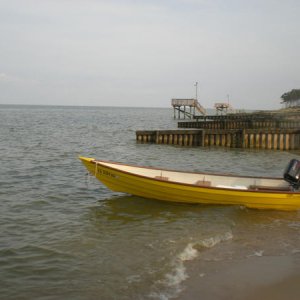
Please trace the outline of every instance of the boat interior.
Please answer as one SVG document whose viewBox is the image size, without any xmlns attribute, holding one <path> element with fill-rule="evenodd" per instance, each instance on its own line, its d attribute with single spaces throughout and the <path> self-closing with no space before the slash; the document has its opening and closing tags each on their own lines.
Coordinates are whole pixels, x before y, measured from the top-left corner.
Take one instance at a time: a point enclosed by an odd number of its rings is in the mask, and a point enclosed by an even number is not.
<svg viewBox="0 0 300 300">
<path fill-rule="evenodd" d="M 133 166 L 107 162 L 98 161 L 99 164 L 115 169 L 136 175 L 159 180 L 193 185 L 201 187 L 225 188 L 243 190 L 288 191 L 292 190 L 291 184 L 280 178 L 248 177 L 244 177 L 231 175 L 221 175 L 201 173 L 194 173 L 151 168 Z"/>
</svg>

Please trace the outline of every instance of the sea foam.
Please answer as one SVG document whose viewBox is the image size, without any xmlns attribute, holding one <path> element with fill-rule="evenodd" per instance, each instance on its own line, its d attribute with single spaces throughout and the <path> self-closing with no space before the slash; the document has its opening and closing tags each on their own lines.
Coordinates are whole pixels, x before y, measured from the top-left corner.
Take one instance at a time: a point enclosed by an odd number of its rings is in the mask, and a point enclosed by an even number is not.
<svg viewBox="0 0 300 300">
<path fill-rule="evenodd" d="M 193 260 L 198 257 L 200 252 L 198 248 L 211 248 L 215 246 L 221 242 L 230 240 L 234 237 L 231 232 L 227 232 L 222 235 L 218 235 L 203 239 L 199 241 L 187 244 L 183 251 L 178 254 L 172 262 L 172 271 L 166 274 L 163 280 L 159 281 L 167 288 L 164 292 L 158 293 L 151 293 L 150 297 L 153 298 L 163 300 L 171 299 L 177 297 L 184 288 L 181 284 L 189 277 L 184 263 L 184 262 Z"/>
</svg>

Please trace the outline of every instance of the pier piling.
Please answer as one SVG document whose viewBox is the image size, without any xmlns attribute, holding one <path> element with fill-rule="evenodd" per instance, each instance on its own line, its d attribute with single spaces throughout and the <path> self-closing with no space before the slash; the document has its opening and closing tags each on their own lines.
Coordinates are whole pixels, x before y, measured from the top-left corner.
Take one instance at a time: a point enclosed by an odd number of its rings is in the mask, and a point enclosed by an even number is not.
<svg viewBox="0 0 300 300">
<path fill-rule="evenodd" d="M 275 150 L 295 150 L 300 149 L 300 130 L 264 130 L 266 131 L 252 129 L 250 130 L 231 129 L 227 130 L 212 130 L 214 129 L 207 130 L 200 129 L 196 130 L 171 130 L 149 131 L 136 131 L 136 140 L 140 143 L 150 143 L 174 145 L 190 147 L 197 146 L 218 146 L 234 148 L 264 149 Z"/>
</svg>

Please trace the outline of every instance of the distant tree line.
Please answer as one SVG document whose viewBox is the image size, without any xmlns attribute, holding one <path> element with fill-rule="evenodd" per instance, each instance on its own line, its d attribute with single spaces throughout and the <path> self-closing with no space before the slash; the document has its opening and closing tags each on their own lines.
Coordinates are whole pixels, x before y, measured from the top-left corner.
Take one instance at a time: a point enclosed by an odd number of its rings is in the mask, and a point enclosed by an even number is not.
<svg viewBox="0 0 300 300">
<path fill-rule="evenodd" d="M 281 96 L 282 102 L 283 103 L 287 106 L 285 107 L 291 107 L 300 106 L 300 89 L 294 89 L 290 91 L 285 93 Z"/>
</svg>

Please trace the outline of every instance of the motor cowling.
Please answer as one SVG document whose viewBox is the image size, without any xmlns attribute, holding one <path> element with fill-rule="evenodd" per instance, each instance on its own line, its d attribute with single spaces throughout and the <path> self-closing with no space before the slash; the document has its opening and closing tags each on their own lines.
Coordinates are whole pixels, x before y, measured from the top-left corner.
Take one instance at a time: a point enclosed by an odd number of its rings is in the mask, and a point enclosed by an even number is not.
<svg viewBox="0 0 300 300">
<path fill-rule="evenodd" d="M 284 180 L 291 184 L 294 189 L 299 189 L 300 187 L 300 161 L 295 159 L 292 159 L 287 166 L 284 172 Z"/>
</svg>

